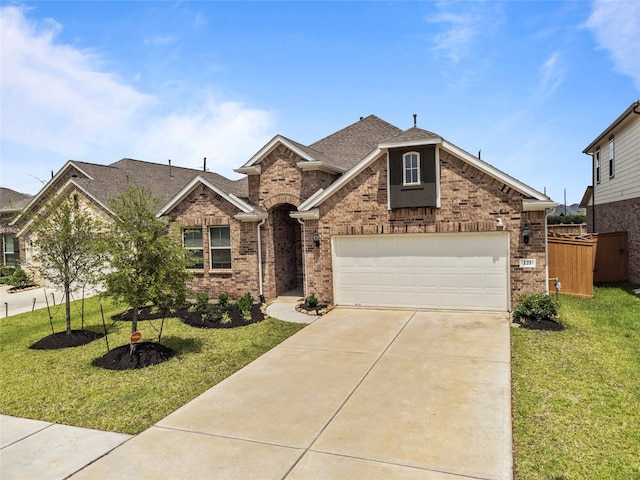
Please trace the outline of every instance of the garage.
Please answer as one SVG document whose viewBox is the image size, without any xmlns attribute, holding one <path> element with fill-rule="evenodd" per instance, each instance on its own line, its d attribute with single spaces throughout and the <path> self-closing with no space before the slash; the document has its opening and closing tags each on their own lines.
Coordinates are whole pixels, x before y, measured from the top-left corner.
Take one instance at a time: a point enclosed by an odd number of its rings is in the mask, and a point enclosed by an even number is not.
<svg viewBox="0 0 640 480">
<path fill-rule="evenodd" d="M 332 237 L 333 260 L 334 302 L 339 305 L 439 309 L 497 311 L 507 311 L 509 303 L 509 240 L 507 232 L 483 232 L 476 233 L 401 234 L 337 236 Z"/>
</svg>

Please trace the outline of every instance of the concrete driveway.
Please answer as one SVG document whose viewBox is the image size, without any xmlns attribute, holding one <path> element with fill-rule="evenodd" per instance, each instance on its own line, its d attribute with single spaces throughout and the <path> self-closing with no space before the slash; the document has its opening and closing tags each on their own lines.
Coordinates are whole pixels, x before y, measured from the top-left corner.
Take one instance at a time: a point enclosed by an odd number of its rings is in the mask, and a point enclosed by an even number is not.
<svg viewBox="0 0 640 480">
<path fill-rule="evenodd" d="M 512 457 L 509 324 L 507 314 L 377 310 L 339 308 L 321 318 L 224 381 L 74 475 L 73 479 L 173 478 L 332 479 L 508 479 L 512 478 Z"/>
</svg>

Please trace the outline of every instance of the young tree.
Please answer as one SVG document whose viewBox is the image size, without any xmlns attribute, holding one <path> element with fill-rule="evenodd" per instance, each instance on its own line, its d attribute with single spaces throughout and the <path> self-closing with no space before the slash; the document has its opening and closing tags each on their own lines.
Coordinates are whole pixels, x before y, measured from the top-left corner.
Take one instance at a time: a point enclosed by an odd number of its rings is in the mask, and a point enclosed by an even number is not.
<svg viewBox="0 0 640 480">
<path fill-rule="evenodd" d="M 63 289 L 65 295 L 66 333 L 71 336 L 71 322 L 70 293 L 95 281 L 103 263 L 96 241 L 102 225 L 100 221 L 91 216 L 89 212 L 81 207 L 77 195 L 72 195 L 58 201 L 52 199 L 47 202 L 44 209 L 34 217 L 32 231 L 37 241 L 37 252 L 35 258 L 39 262 L 42 276 Z"/>
<path fill-rule="evenodd" d="M 150 303 L 165 309 L 172 306 L 177 299 L 184 298 L 187 290 L 186 283 L 191 276 L 187 269 L 192 263 L 191 255 L 182 245 L 181 239 L 177 232 L 171 231 L 165 223 L 154 215 L 159 202 L 144 188 L 132 187 L 112 201 L 110 206 L 115 218 L 105 242 L 106 250 L 110 257 L 110 271 L 104 276 L 107 295 L 126 302 L 131 308 L 133 314 L 132 333 L 138 330 L 138 309 Z"/>
</svg>

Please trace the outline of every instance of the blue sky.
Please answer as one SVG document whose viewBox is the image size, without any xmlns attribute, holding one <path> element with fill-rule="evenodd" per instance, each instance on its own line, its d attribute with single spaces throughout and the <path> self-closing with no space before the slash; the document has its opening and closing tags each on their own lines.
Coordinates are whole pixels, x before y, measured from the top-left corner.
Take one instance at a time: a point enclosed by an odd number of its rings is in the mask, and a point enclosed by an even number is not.
<svg viewBox="0 0 640 480">
<path fill-rule="evenodd" d="M 1 106 L 0 185 L 33 195 L 68 159 L 107 164 L 126 157 L 199 169 L 205 156 L 209 169 L 236 179 L 234 171 L 278 133 L 307 145 L 372 113 L 404 130 L 412 126 L 415 112 L 420 127 L 435 133 L 484 160 L 562 203 L 565 188 L 569 204 L 579 201 L 591 179 L 590 158 L 580 152 L 640 95 L 640 2 L 593 1 L 545 2 L 208 2 L 74 1 L 0 2 L 1 66 Z"/>
</svg>

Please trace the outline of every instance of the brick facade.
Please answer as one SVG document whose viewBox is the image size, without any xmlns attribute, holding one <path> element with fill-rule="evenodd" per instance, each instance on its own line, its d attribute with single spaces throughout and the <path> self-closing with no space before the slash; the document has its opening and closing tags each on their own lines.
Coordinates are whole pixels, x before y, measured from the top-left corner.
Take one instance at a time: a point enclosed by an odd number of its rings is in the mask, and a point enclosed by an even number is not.
<svg viewBox="0 0 640 480">
<path fill-rule="evenodd" d="M 387 199 L 387 155 L 383 154 L 320 205 L 320 220 L 306 220 L 303 227 L 288 215 L 320 188 L 327 188 L 337 177 L 321 171 L 302 171 L 296 164 L 302 160 L 283 146 L 279 146 L 260 162 L 261 174 L 249 176 L 249 199 L 268 211 L 268 219 L 260 229 L 262 255 L 263 291 L 267 301 L 293 288 L 316 294 L 322 302 L 333 302 L 332 236 L 411 233 L 491 232 L 501 230 L 509 232 L 511 301 L 512 306 L 520 293 L 540 293 L 545 291 L 546 282 L 544 211 L 524 212 L 521 194 L 451 154 L 440 150 L 440 190 L 441 206 L 437 208 L 408 208 L 389 210 Z M 241 223 L 233 218 L 239 210 L 213 193 L 197 189 L 171 213 L 171 219 L 187 226 L 201 226 L 205 232 L 210 225 L 230 225 L 232 241 L 232 269 L 226 272 L 208 271 L 208 237 L 204 235 L 205 272 L 197 272 L 191 287 L 197 291 L 206 291 L 213 297 L 224 291 L 236 298 L 249 290 L 256 298 L 259 290 L 256 222 Z M 536 267 L 524 269 L 518 264 L 521 258 L 536 259 Z M 531 242 L 524 244 L 521 232 L 524 224 L 531 228 Z M 317 231 L 320 238 L 319 249 L 314 244 L 312 234 Z"/>
<path fill-rule="evenodd" d="M 628 235 L 628 269 L 629 281 L 636 283 L 640 283 L 640 198 L 632 199 L 595 205 L 595 226 L 594 223 L 594 207 L 590 205 L 587 209 L 587 219 L 588 229 L 590 233 L 605 233 L 622 231 L 626 231 Z"/>
<path fill-rule="evenodd" d="M 510 232 L 510 277 L 512 306 L 520 293 L 540 293 L 545 291 L 546 267 L 545 258 L 544 212 L 522 212 L 522 196 L 498 181 L 445 152 L 441 152 L 440 174 L 441 178 L 441 207 L 388 210 L 387 205 L 387 170 L 386 155 L 382 155 L 362 172 L 321 205 L 320 220 L 316 222 L 306 222 L 307 240 L 306 260 L 308 277 L 308 292 L 314 292 L 323 301 L 333 301 L 332 251 L 330 239 L 332 235 L 353 235 L 411 233 L 474 232 L 505 230 Z M 536 259 L 536 268 L 522 269 L 518 263 L 521 258 Z M 525 225 L 529 225 L 531 232 L 530 243 L 525 245 L 520 230 Z M 313 248 L 310 235 L 316 228 L 320 235 L 320 248 Z M 497 218 L 502 220 L 503 228 L 497 226 Z"/>
<path fill-rule="evenodd" d="M 228 293 L 235 300 L 248 291 L 256 298 L 259 290 L 258 276 L 256 223 L 251 222 L 243 223 L 233 217 L 240 211 L 220 196 L 205 188 L 197 188 L 169 213 L 172 222 L 177 222 L 184 227 L 197 227 L 202 228 L 203 236 L 203 244 L 204 270 L 193 270 L 194 277 L 188 286 L 193 292 L 207 292 L 211 298 L 216 298 L 222 292 Z M 211 269 L 209 229 L 210 226 L 230 226 L 231 242 L 231 269 Z"/>
</svg>

